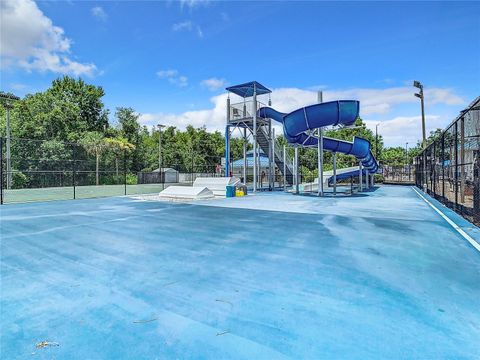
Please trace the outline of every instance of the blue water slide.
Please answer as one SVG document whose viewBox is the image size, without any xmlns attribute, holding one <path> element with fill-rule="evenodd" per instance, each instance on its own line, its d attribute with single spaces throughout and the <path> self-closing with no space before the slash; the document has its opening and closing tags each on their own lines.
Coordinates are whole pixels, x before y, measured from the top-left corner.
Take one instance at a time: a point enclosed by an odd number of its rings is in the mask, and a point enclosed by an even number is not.
<svg viewBox="0 0 480 360">
<path fill-rule="evenodd" d="M 311 105 L 301 108 L 289 113 L 282 113 L 269 107 L 263 107 L 258 110 L 257 115 L 263 118 L 270 118 L 283 124 L 284 135 L 288 142 L 293 144 L 297 144 L 308 147 L 314 147 L 318 146 L 318 139 L 311 134 L 311 130 L 327 126 L 343 125 L 348 126 L 353 125 L 359 114 L 359 102 L 354 100 L 340 100 Z M 371 151 L 369 141 L 355 136 L 352 142 L 324 137 L 323 142 L 324 149 L 329 151 L 352 155 L 362 162 L 364 169 L 370 173 L 375 173 L 378 167 L 377 163 Z"/>
</svg>

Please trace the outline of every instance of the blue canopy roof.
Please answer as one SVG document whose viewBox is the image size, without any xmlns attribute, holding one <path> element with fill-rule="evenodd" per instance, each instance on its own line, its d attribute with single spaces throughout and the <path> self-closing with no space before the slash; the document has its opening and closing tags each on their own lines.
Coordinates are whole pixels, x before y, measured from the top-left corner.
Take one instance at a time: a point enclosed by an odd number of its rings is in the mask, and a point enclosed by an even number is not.
<svg viewBox="0 0 480 360">
<path fill-rule="evenodd" d="M 244 98 L 248 97 L 252 97 L 254 92 L 254 87 L 255 87 L 257 95 L 259 95 L 271 93 L 271 90 L 267 88 L 261 84 L 256 81 L 251 81 L 253 82 L 243 83 L 245 84 L 236 85 L 229 87 L 226 88 L 226 90 L 231 92 Z"/>
</svg>

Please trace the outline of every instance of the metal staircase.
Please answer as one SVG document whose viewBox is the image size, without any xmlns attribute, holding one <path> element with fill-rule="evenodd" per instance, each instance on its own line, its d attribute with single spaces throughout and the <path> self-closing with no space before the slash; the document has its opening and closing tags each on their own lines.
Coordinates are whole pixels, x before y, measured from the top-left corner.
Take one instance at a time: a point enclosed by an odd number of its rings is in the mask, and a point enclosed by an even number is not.
<svg viewBox="0 0 480 360">
<path fill-rule="evenodd" d="M 283 174 L 284 170 L 284 164 L 282 151 L 283 147 L 280 146 L 276 140 L 275 147 L 274 156 L 274 162 L 279 170 L 284 176 L 287 184 L 292 185 L 293 183 L 293 164 L 288 155 L 285 156 L 286 160 L 286 164 L 285 169 L 287 173 Z M 257 134 L 257 142 L 263 152 L 268 155 L 269 153 L 269 139 L 268 134 L 263 127 L 259 127 Z M 282 149 L 281 151 L 278 149 Z"/>
</svg>

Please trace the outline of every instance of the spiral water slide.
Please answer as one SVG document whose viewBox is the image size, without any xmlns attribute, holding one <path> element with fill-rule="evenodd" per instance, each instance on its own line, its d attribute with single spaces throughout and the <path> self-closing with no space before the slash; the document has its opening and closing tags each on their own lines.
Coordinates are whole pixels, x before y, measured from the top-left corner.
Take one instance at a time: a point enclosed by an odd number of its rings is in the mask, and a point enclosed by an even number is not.
<svg viewBox="0 0 480 360">
<path fill-rule="evenodd" d="M 283 124 L 284 135 L 289 143 L 300 145 L 307 147 L 318 147 L 318 138 L 312 135 L 312 130 L 328 126 L 342 125 L 347 126 L 353 125 L 359 114 L 359 102 L 354 100 L 340 100 L 311 105 L 301 108 L 289 113 L 282 113 L 269 107 L 263 107 L 258 110 L 257 115 L 263 118 L 270 118 Z M 363 138 L 355 137 L 352 142 L 325 137 L 323 139 L 323 148 L 328 151 L 341 153 L 355 156 L 362 164 L 365 173 L 375 173 L 378 168 L 377 162 L 371 151 L 371 147 L 370 142 Z"/>
</svg>

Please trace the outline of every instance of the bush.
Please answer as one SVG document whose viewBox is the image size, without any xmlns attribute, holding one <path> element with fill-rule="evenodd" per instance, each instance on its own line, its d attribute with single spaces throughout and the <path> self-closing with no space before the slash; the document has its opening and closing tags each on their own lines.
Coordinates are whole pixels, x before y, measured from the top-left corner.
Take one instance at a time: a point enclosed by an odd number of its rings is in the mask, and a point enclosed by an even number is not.
<svg viewBox="0 0 480 360">
<path fill-rule="evenodd" d="M 381 174 L 376 174 L 375 173 L 374 178 L 375 183 L 383 183 L 384 179 L 383 175 Z"/>
<path fill-rule="evenodd" d="M 127 174 L 126 177 L 126 181 L 127 185 L 136 185 L 137 183 L 137 176 L 134 174 Z"/>
<path fill-rule="evenodd" d="M 25 188 L 26 184 L 27 184 L 28 180 L 27 176 L 21 172 L 13 172 L 12 177 L 12 188 L 15 189 L 20 189 Z"/>
</svg>

